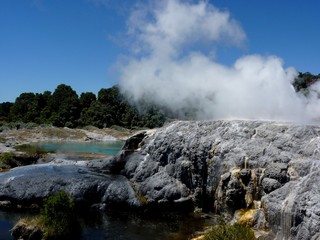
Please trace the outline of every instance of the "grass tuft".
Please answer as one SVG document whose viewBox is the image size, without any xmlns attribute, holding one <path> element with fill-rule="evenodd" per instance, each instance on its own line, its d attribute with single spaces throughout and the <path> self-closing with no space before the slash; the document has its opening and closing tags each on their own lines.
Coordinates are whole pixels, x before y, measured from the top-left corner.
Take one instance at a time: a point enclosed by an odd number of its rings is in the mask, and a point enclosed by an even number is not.
<svg viewBox="0 0 320 240">
<path fill-rule="evenodd" d="M 205 234 L 203 240 L 256 240 L 254 233 L 251 229 L 242 224 L 238 223 L 232 224 L 234 225 L 224 224 L 223 223 L 213 227 L 209 232 Z"/>
</svg>

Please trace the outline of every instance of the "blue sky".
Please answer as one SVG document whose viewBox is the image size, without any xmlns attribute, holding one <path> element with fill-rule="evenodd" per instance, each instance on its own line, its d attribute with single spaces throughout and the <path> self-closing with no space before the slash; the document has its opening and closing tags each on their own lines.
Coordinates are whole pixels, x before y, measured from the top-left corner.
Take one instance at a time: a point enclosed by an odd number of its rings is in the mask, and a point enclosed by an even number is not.
<svg viewBox="0 0 320 240">
<path fill-rule="evenodd" d="M 36 92 L 41 93 L 47 90 L 52 91 L 61 83 L 70 85 L 79 94 L 87 91 L 96 93 L 102 88 L 107 88 L 118 82 L 117 63 L 122 57 L 127 55 L 130 41 L 126 39 L 126 24 L 132 8 L 138 1 L 96 0 L 0 0 L 0 102 L 9 101 L 13 102 L 21 92 Z M 266 1 L 248 0 L 243 1 L 233 0 L 218 0 L 209 2 L 220 9 L 229 11 L 231 15 L 241 26 L 246 35 L 245 45 L 240 48 L 228 47 L 224 46 L 218 49 L 216 56 L 218 62 L 231 66 L 239 57 L 250 54 L 275 55 L 283 59 L 285 67 L 291 66 L 302 72 L 308 71 L 315 74 L 320 73 L 320 34 L 319 30 L 320 16 L 319 12 L 320 2 L 316 0 L 302 1 L 283 0 L 279 1 L 273 0 Z M 139 1 L 144 5 L 148 1 Z"/>
</svg>

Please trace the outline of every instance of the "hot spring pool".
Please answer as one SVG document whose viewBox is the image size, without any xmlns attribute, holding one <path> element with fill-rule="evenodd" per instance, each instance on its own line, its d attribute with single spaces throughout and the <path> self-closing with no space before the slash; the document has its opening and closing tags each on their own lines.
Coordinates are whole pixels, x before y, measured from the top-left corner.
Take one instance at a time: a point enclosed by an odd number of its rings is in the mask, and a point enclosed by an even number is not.
<svg viewBox="0 0 320 240">
<path fill-rule="evenodd" d="M 27 152 L 47 153 L 80 154 L 89 154 L 112 155 L 116 155 L 122 148 L 125 142 L 85 142 L 87 143 L 81 142 L 42 142 L 40 143 L 28 144 L 16 146 L 16 150 Z"/>
</svg>

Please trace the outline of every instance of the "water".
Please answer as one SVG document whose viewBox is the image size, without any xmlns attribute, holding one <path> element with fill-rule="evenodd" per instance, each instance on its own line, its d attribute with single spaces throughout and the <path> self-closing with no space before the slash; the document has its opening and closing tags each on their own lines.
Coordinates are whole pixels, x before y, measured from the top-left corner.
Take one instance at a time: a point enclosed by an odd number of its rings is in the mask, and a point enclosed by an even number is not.
<svg viewBox="0 0 320 240">
<path fill-rule="evenodd" d="M 96 213 L 92 216 L 87 216 L 82 219 L 82 233 L 81 240 L 164 240 L 168 239 L 173 240 L 187 240 L 197 231 L 202 231 L 205 225 L 211 225 L 210 221 L 194 215 L 190 216 L 173 215 L 159 218 L 158 214 L 144 214 L 143 216 L 130 213 Z M 95 142 L 85 143 L 48 142 L 42 143 L 18 146 L 19 151 L 38 152 L 62 153 L 67 155 L 76 153 L 83 154 L 93 154 L 115 155 L 121 150 L 124 142 L 111 142 L 105 143 Z M 12 212 L 0 211 L 0 240 L 11 240 L 10 230 L 21 217 L 31 216 L 27 213 Z M 57 174 L 63 174 L 67 173 L 72 175 L 77 168 L 73 166 L 65 166 L 62 173 L 54 165 L 46 164 L 36 165 L 23 167 L 23 169 L 17 168 L 11 171 L 13 177 L 21 171 L 30 174 L 40 168 L 44 171 L 53 171 Z"/>
<path fill-rule="evenodd" d="M 116 155 L 120 151 L 124 144 L 123 142 L 90 142 L 86 143 L 78 142 L 43 142 L 41 143 L 29 144 L 17 146 L 16 149 L 20 151 L 33 152 L 62 153 L 67 154 L 65 153 L 80 154 L 91 154 L 112 155 Z"/>
<path fill-rule="evenodd" d="M 189 240 L 194 232 L 202 230 L 204 225 L 209 224 L 210 220 L 207 220 L 195 215 L 181 216 L 174 216 L 158 218 L 152 217 L 154 218 L 139 215 L 122 213 L 123 214 L 107 214 L 96 214 L 94 218 L 91 217 L 82 222 L 83 229 L 82 232 L 81 240 L 167 240 Z M 31 215 L 27 213 L 19 213 L 0 211 L 0 240 L 9 240 L 13 239 L 10 234 L 10 231 L 19 218 L 29 216 Z"/>
<path fill-rule="evenodd" d="M 35 214 L 18 212 L 6 211 L 2 211 L 1 209 L 0 214 L 0 239 L 3 240 L 7 240 L 12 239 L 10 231 L 16 222 L 21 218 L 27 217 L 28 216 L 32 216 Z"/>
</svg>

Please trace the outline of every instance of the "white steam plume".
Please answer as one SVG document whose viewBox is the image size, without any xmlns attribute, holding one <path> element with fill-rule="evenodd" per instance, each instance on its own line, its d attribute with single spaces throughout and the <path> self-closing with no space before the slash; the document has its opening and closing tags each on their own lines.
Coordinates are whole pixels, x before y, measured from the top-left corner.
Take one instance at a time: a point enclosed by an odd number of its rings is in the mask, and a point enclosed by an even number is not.
<svg viewBox="0 0 320 240">
<path fill-rule="evenodd" d="M 190 107 L 197 109 L 197 118 L 202 119 L 222 119 L 226 118 L 249 119 L 262 119 L 292 121 L 304 121 L 319 115 L 315 112 L 317 97 L 308 100 L 296 94 L 291 84 L 298 73 L 292 68 L 284 69 L 282 60 L 275 56 L 264 57 L 257 55 L 246 56 L 239 59 L 230 67 L 217 63 L 210 53 L 204 54 L 200 46 L 212 46 L 211 51 L 221 43 L 226 43 L 241 46 L 246 38 L 245 33 L 237 22 L 231 18 L 228 12 L 219 10 L 205 0 L 195 3 L 177 0 L 167 0 L 138 8 L 132 12 L 128 24 L 130 34 L 135 39 L 134 46 L 135 54 L 122 66 L 119 84 L 122 90 L 135 100 L 144 98 L 167 107 L 178 112 L 185 108 Z"/>
</svg>

